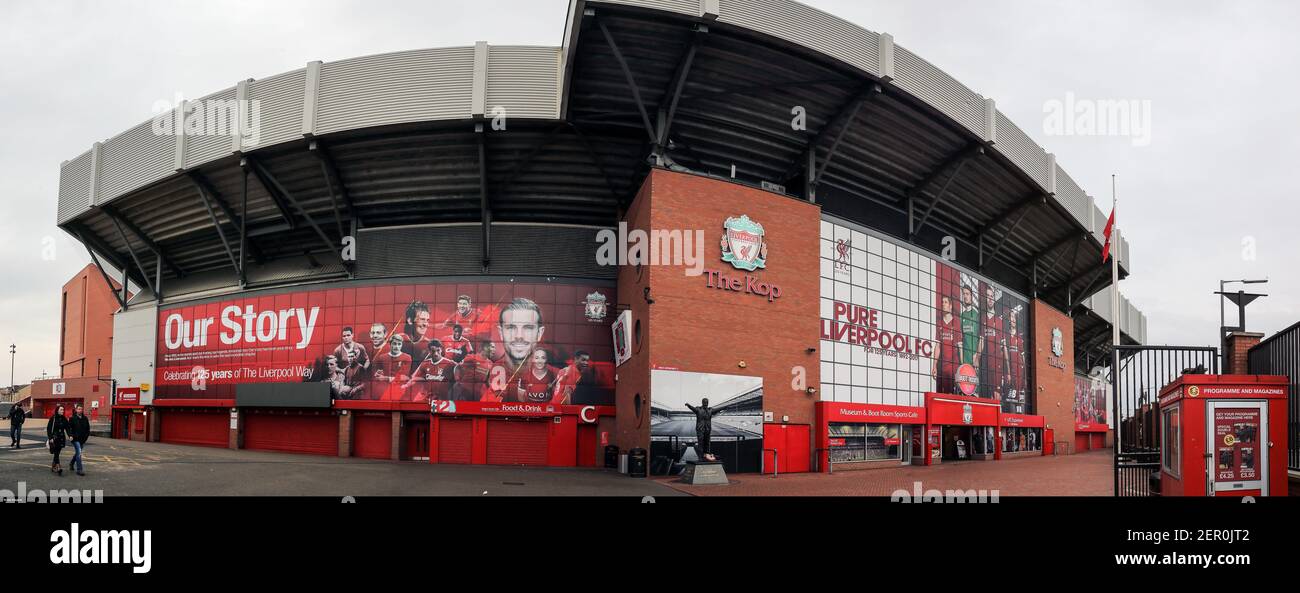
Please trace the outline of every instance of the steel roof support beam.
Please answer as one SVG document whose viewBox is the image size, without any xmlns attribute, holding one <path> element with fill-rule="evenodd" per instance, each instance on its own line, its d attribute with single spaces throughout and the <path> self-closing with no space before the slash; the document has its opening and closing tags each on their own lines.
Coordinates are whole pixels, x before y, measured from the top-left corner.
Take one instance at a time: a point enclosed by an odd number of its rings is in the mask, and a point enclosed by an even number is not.
<svg viewBox="0 0 1300 593">
<path fill-rule="evenodd" d="M 333 159 L 327 148 L 318 139 L 314 139 L 309 142 L 308 149 L 320 161 L 324 178 L 331 197 L 331 201 L 335 201 L 335 185 L 338 189 L 338 195 L 346 208 L 350 218 L 364 224 L 357 212 L 351 196 L 343 182 Z M 339 228 L 340 235 L 344 235 L 342 222 L 336 211 L 336 222 Z"/>
<path fill-rule="evenodd" d="M 280 214 L 289 226 L 290 230 L 297 230 L 297 222 L 282 191 L 276 189 L 281 187 L 274 179 L 270 177 L 258 161 L 249 155 L 244 156 L 244 162 L 250 166 L 255 176 L 272 200 Z"/>
<path fill-rule="evenodd" d="M 241 279 L 244 277 L 244 271 L 241 267 L 226 237 L 223 229 L 208 198 L 208 193 L 200 186 L 196 183 L 199 196 L 221 241 L 223 247 L 226 252 L 234 270 Z"/>
<path fill-rule="evenodd" d="M 870 83 L 865 89 L 858 92 L 837 109 L 827 122 L 806 145 L 805 152 L 812 154 L 810 162 L 815 164 L 816 151 L 830 136 L 831 131 L 839 128 L 840 132 L 835 139 L 834 145 L 826 158 L 826 162 L 830 161 L 834 156 L 840 140 L 853 121 L 864 104 L 883 92 L 882 88 L 877 83 Z M 790 164 L 783 178 L 783 183 L 787 183 L 802 172 L 809 178 L 809 182 L 814 184 L 820 179 L 824 166 L 817 173 L 814 179 L 811 174 L 812 168 L 802 161 L 809 157 L 805 154 L 800 160 Z"/>
<path fill-rule="evenodd" d="M 830 163 L 834 160 L 841 142 L 853 124 L 862 108 L 881 92 L 879 85 L 872 84 L 869 89 L 855 98 L 853 105 L 829 148 L 827 153 L 812 178 L 815 192 L 815 186 L 822 177 Z M 815 156 L 818 147 L 823 139 L 821 132 L 809 146 L 809 150 Z M 828 128 L 821 131 L 828 132 Z"/>
<path fill-rule="evenodd" d="M 153 284 L 149 279 L 149 274 L 145 269 L 135 251 L 132 247 L 121 225 L 116 218 L 110 217 L 113 221 L 115 227 L 129 254 L 136 265 L 147 287 L 154 295 L 156 301 L 158 297 Z"/>
<path fill-rule="evenodd" d="M 1032 210 L 1034 206 L 1046 203 L 1046 196 L 1037 196 L 1021 203 L 1019 207 L 1020 213 L 1008 230 L 1004 233 L 988 256 L 987 260 L 994 260 L 1000 252 L 1009 237 L 1013 235 L 1025 218 Z M 998 219 L 994 219 L 986 227 L 985 231 L 981 232 L 981 236 L 996 225 L 1002 221 Z M 981 256 L 981 263 L 982 265 L 985 257 Z"/>
<path fill-rule="evenodd" d="M 651 122 L 645 104 L 642 99 L 639 88 L 631 70 L 608 29 L 602 20 L 597 20 L 597 24 L 619 65 L 633 96 L 634 101 L 637 107 L 650 143 L 653 147 L 657 140 L 655 129 Z"/>
<path fill-rule="evenodd" d="M 1056 271 L 1066 252 L 1072 251 L 1069 249 L 1061 249 L 1072 241 L 1075 242 L 1075 249 L 1076 257 L 1078 247 L 1088 236 L 1084 234 L 1078 234 L 1076 240 L 1075 235 L 1068 235 L 1042 251 L 1035 256 L 1035 260 L 1040 259 L 1053 251 L 1057 251 L 1057 255 L 1053 259 L 1046 272 L 1043 276 L 1043 280 L 1049 279 Z M 1045 288 L 1045 285 L 1040 283 L 1039 287 Z"/>
<path fill-rule="evenodd" d="M 584 133 L 580 127 L 570 121 L 568 125 L 575 133 L 583 145 L 604 179 L 612 197 L 621 203 L 622 198 L 614 184 L 611 176 L 603 161 L 600 157 L 600 153 L 594 149 L 589 137 Z"/>
<path fill-rule="evenodd" d="M 1063 288 L 1066 288 L 1072 285 L 1075 279 L 1074 272 L 1076 268 L 1077 257 L 1081 246 L 1087 237 L 1081 234 L 1079 241 L 1075 243 L 1074 249 L 1071 252 L 1072 254 L 1069 261 L 1069 266 L 1066 273 L 1067 277 L 1066 281 L 1051 288 L 1046 291 L 1050 294 L 1058 291 Z"/>
<path fill-rule="evenodd" d="M 98 241 L 87 237 L 94 237 L 81 229 L 73 227 L 68 227 L 70 232 L 82 243 L 107 286 L 123 309 L 127 309 L 126 296 L 126 287 L 124 284 L 121 291 L 113 286 L 113 282 L 108 275 L 92 247 L 92 243 L 98 243 Z M 105 260 L 113 264 L 108 254 L 112 253 L 111 250 L 105 252 Z"/>
<path fill-rule="evenodd" d="M 158 258 L 169 267 L 178 278 L 184 276 L 184 271 L 153 241 L 136 225 L 114 207 L 110 205 L 105 205 L 100 208 L 114 223 L 123 226 L 133 234 Z"/>
<path fill-rule="evenodd" d="M 1079 292 L 1070 304 L 1071 308 L 1092 294 L 1092 290 L 1097 284 L 1102 277 L 1103 273 L 1108 270 L 1108 266 L 1101 265 L 1094 274 L 1092 279 L 1083 290 Z M 1112 315 L 1117 315 L 1117 312 L 1112 311 Z"/>
<path fill-rule="evenodd" d="M 288 191 L 274 177 L 260 162 L 250 156 L 244 157 L 260 181 L 271 184 L 266 188 L 278 193 L 295 208 L 298 210 L 300 216 L 307 221 L 309 225 L 321 240 L 326 249 L 337 257 L 344 267 L 350 269 L 350 263 L 342 259 L 341 247 L 334 244 L 324 232 L 314 219 Z"/>
<path fill-rule="evenodd" d="M 554 141 L 558 132 L 565 128 L 566 124 L 561 123 L 554 126 L 541 138 L 537 140 L 527 154 L 516 162 L 512 169 L 501 183 L 497 185 L 496 194 L 504 195 L 521 173 L 527 170 L 530 165 L 541 152 Z"/>
<path fill-rule="evenodd" d="M 480 204 L 481 234 L 481 262 L 483 271 L 487 273 L 490 263 L 490 230 L 492 215 L 490 200 L 488 192 L 486 137 L 485 128 L 482 123 L 476 123 L 475 128 L 477 140 Z"/>
<path fill-rule="evenodd" d="M 984 153 L 983 146 L 975 146 L 960 151 L 951 157 L 923 179 L 914 187 L 907 192 L 906 197 L 909 201 L 913 200 L 923 192 L 946 172 L 951 169 L 952 171 L 948 178 L 915 226 L 909 229 L 909 241 L 914 241 L 916 236 L 924 227 L 933 212 L 943 201 L 951 184 L 959 175 L 971 158 Z"/>
<path fill-rule="evenodd" d="M 224 214 L 234 227 L 241 229 L 244 225 L 243 217 L 235 213 L 223 196 L 215 188 L 206 177 L 196 171 L 192 171 L 187 175 L 200 192 L 205 192 L 208 196 Z M 248 254 L 256 264 L 262 264 L 264 259 L 260 250 L 255 243 L 247 242 Z M 244 177 L 245 202 L 244 207 L 246 212 L 247 172 L 245 164 L 242 160 L 241 167 Z M 243 257 L 241 246 L 241 258 Z"/>
<path fill-rule="evenodd" d="M 670 97 L 666 112 L 661 104 L 659 112 L 660 125 L 657 131 L 657 138 L 654 149 L 657 163 L 662 166 L 664 162 L 664 156 L 673 121 L 695 57 L 709 30 L 707 25 L 695 25 L 688 48 L 679 62 L 674 76 L 669 87 L 665 90 L 664 97 Z"/>
<path fill-rule="evenodd" d="M 1096 346 L 1098 342 L 1110 336 L 1111 332 L 1110 324 L 1103 320 L 1098 326 L 1085 335 L 1077 336 L 1075 342 L 1085 346 L 1084 351 L 1088 350 Z"/>
</svg>

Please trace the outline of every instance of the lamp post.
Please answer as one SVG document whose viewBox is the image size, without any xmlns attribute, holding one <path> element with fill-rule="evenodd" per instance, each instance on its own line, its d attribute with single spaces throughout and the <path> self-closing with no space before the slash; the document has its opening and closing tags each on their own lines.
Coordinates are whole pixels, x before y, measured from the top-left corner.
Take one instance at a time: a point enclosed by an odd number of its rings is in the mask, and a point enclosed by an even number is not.
<svg viewBox="0 0 1300 593">
<path fill-rule="evenodd" d="M 15 385 L 14 370 L 14 362 L 16 354 L 16 344 L 10 344 L 9 351 L 11 355 L 11 386 L 10 388 L 11 394 L 14 390 Z"/>
</svg>

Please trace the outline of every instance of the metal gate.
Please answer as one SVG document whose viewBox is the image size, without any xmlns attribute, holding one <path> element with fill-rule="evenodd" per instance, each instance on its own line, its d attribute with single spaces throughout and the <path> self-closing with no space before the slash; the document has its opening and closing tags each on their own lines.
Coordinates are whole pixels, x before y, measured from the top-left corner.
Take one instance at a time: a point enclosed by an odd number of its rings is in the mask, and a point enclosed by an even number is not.
<svg viewBox="0 0 1300 593">
<path fill-rule="evenodd" d="M 1254 374 L 1283 375 L 1289 377 L 1288 424 L 1288 447 L 1287 464 L 1290 471 L 1300 471 L 1300 322 L 1275 334 L 1254 347 L 1248 353 L 1249 373 Z"/>
<path fill-rule="evenodd" d="M 1159 470 L 1160 440 L 1159 431 L 1159 391 L 1187 371 L 1202 365 L 1206 374 L 1218 374 L 1218 351 L 1213 347 L 1145 346 L 1124 346 L 1115 347 L 1113 368 L 1119 368 L 1110 374 L 1114 402 L 1111 411 L 1116 432 L 1114 454 L 1114 491 L 1116 496 L 1149 496 L 1159 494 L 1151 487 L 1152 477 Z"/>
</svg>

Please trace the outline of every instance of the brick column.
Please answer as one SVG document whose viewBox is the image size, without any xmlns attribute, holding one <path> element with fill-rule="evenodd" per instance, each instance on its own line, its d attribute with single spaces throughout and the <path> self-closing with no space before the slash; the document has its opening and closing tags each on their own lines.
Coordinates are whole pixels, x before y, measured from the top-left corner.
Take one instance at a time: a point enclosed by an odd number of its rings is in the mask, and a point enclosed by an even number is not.
<svg viewBox="0 0 1300 593">
<path fill-rule="evenodd" d="M 402 411 L 394 411 L 391 413 L 390 456 L 390 460 L 401 460 L 401 448 L 404 444 L 402 437 Z"/>
<path fill-rule="evenodd" d="M 1249 374 L 1248 351 L 1260 343 L 1264 335 L 1263 333 L 1245 332 L 1231 332 L 1226 336 L 1224 350 L 1224 368 L 1220 370 L 1225 374 Z"/>
<path fill-rule="evenodd" d="M 242 447 L 243 415 L 236 410 L 230 412 L 233 426 L 229 427 L 228 449 L 238 449 Z"/>
<path fill-rule="evenodd" d="M 343 410 L 338 417 L 338 456 L 343 457 L 350 457 L 352 454 L 352 442 L 354 415 L 350 410 Z"/>
<path fill-rule="evenodd" d="M 148 419 L 146 431 L 146 441 L 153 442 L 158 442 L 160 438 L 160 417 L 158 408 L 147 408 L 146 412 Z"/>
</svg>

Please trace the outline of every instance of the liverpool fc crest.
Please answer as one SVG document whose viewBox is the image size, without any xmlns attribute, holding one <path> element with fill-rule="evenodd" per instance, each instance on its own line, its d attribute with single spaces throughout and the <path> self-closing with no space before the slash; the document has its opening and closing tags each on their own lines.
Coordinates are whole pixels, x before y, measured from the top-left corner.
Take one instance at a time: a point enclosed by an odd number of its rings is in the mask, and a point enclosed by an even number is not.
<svg viewBox="0 0 1300 593">
<path fill-rule="evenodd" d="M 747 215 L 743 215 L 738 218 L 730 216 L 724 223 L 724 235 L 721 242 L 722 260 L 731 263 L 735 268 L 747 271 L 753 271 L 759 268 L 764 268 L 767 255 L 767 245 L 764 240 L 764 230 L 762 225 L 749 219 Z"/>
<path fill-rule="evenodd" d="M 607 298 L 602 293 L 596 292 L 588 294 L 584 302 L 585 308 L 585 314 L 588 320 L 595 322 L 599 322 L 605 319 L 607 312 Z"/>
</svg>

